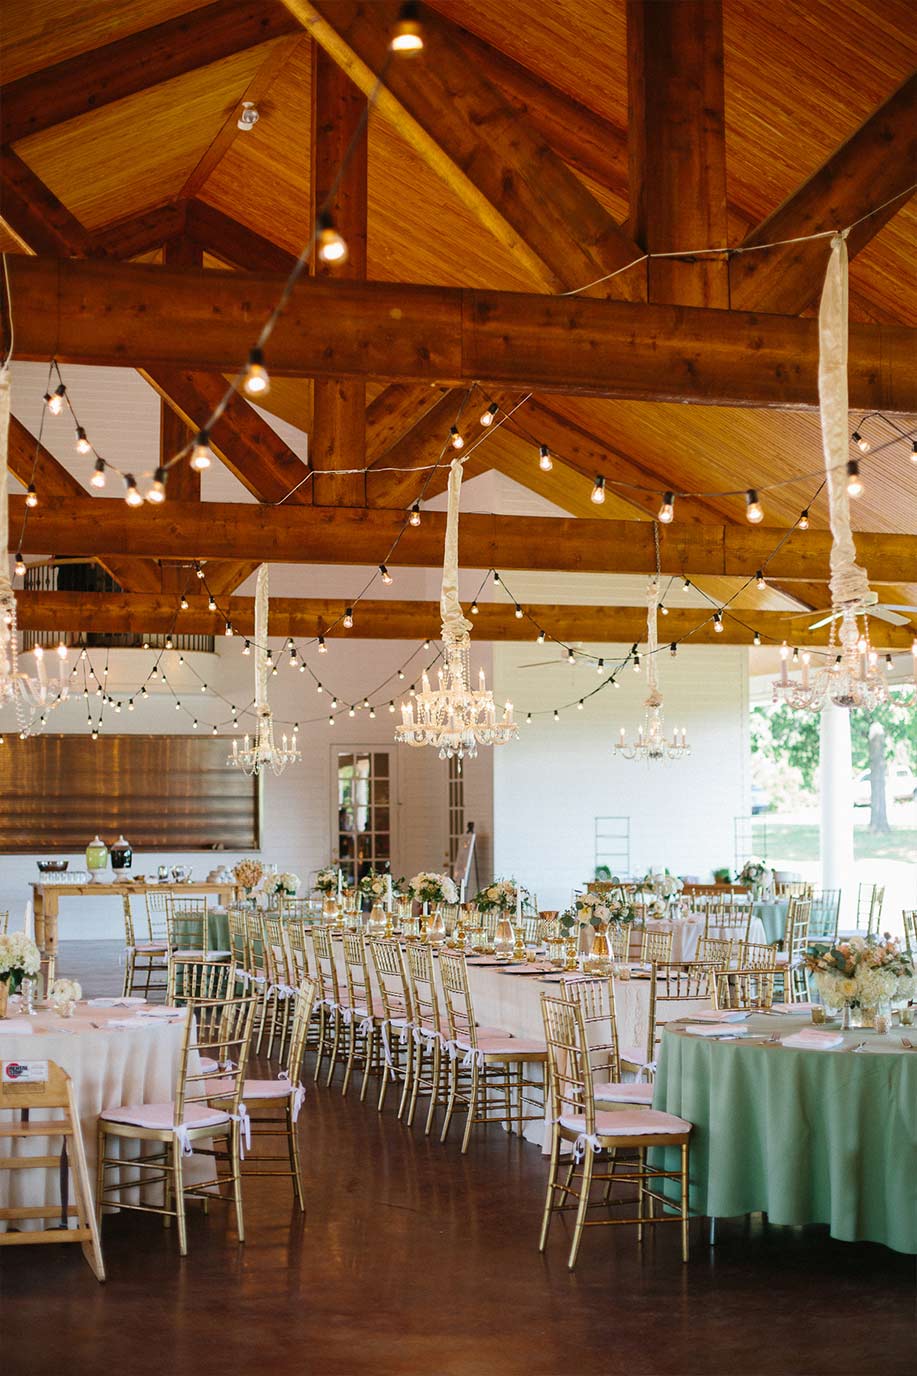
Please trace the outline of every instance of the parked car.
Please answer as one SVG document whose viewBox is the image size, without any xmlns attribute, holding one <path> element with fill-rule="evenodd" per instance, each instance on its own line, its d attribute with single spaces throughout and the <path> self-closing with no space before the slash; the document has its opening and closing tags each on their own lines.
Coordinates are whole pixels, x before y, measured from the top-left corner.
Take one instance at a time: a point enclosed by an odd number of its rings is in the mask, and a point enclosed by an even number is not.
<svg viewBox="0 0 917 1376">
<path fill-rule="evenodd" d="M 770 796 L 767 790 L 761 785 L 753 783 L 751 787 L 751 809 L 752 815 L 758 815 L 770 811 L 772 806 Z"/>
<path fill-rule="evenodd" d="M 917 796 L 917 776 L 907 764 L 890 763 L 886 770 L 886 799 L 888 803 L 912 801 Z M 866 769 L 857 778 L 854 785 L 854 806 L 870 806 L 871 800 L 870 770 Z"/>
</svg>

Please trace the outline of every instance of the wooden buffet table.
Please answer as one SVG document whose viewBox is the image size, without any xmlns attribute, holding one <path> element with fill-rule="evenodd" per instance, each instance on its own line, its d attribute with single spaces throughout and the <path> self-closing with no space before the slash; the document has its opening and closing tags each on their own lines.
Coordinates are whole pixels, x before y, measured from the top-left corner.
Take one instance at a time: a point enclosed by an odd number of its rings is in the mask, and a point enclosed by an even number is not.
<svg viewBox="0 0 917 1376">
<path fill-rule="evenodd" d="M 234 901 L 237 890 L 235 883 L 203 882 L 125 882 L 91 882 L 80 884 L 32 882 L 35 929 L 35 939 L 44 959 L 53 962 L 57 953 L 59 904 L 61 897 L 98 897 L 106 895 L 145 894 L 150 891 L 165 890 L 181 897 L 216 894 L 223 907 Z"/>
</svg>

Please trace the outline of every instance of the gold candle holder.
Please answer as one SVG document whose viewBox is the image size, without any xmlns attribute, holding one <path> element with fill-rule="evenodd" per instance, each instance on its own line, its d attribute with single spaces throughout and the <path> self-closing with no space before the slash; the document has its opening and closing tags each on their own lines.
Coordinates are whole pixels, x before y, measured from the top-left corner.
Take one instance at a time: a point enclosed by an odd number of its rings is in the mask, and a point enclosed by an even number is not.
<svg viewBox="0 0 917 1376">
<path fill-rule="evenodd" d="M 577 971 L 577 939 L 573 936 L 569 936 L 566 941 L 566 954 L 563 968 L 566 971 Z"/>
<path fill-rule="evenodd" d="M 513 951 L 513 959 L 517 961 L 525 961 L 527 957 L 524 928 L 521 922 L 515 929 L 515 941 Z"/>
</svg>

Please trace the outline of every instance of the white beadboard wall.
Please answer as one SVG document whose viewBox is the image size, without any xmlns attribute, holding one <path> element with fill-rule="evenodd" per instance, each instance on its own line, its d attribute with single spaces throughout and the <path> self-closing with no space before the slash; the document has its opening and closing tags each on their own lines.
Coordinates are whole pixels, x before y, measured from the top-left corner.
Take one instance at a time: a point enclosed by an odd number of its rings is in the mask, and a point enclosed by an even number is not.
<svg viewBox="0 0 917 1376">
<path fill-rule="evenodd" d="M 497 700 L 511 696 L 520 725 L 520 741 L 494 750 L 494 875 L 518 877 L 537 893 L 541 907 L 556 908 L 569 904 L 572 889 L 591 877 L 595 861 L 595 818 L 629 817 L 631 873 L 641 873 L 651 866 L 706 876 L 714 867 L 734 865 L 734 818 L 749 813 L 747 652 L 739 647 L 680 647 L 675 661 L 663 650 L 660 667 L 668 728 L 686 726 L 693 753 L 688 760 L 650 766 L 617 758 L 610 749 L 622 725 L 631 737 L 641 719 L 646 676 L 627 667 L 619 674 L 621 688 L 606 687 L 577 711 L 575 703 L 598 685 L 595 669 L 555 663 L 544 669 L 520 669 L 520 665 L 552 660 L 553 650 L 532 644 L 494 646 L 494 683 Z M 628 652 L 629 646 L 591 645 L 586 648 L 613 666 Z M 549 710 L 525 726 L 525 712 L 544 711 L 568 703 L 574 704 L 555 724 Z"/>
<path fill-rule="evenodd" d="M 395 875 L 441 869 L 448 847 L 447 766 L 432 750 L 396 746 L 392 734 L 398 718 L 383 707 L 372 721 L 364 710 L 351 719 L 344 712 L 330 729 L 327 718 L 332 692 L 343 702 L 394 698 L 396 703 L 431 655 L 418 651 L 402 684 L 396 680 L 377 693 L 372 692 L 419 648 L 413 642 L 336 640 L 326 657 L 309 652 L 309 663 L 331 690 L 319 695 L 310 676 L 290 669 L 282 652 L 283 640 L 270 640 L 279 667 L 269 686 L 275 719 L 300 720 L 302 762 L 264 780 L 261 858 L 298 873 L 306 885 L 312 873 L 331 858 L 333 844 L 332 825 L 336 810 L 332 801 L 333 756 L 352 746 L 392 746 L 394 763 L 396 811 L 393 838 Z M 242 639 L 220 640 L 215 656 L 185 655 L 212 687 L 241 709 L 252 697 L 252 658 L 242 656 Z M 106 710 L 104 730 L 117 733 L 192 732 L 191 719 L 175 710 L 174 699 L 163 684 L 149 684 L 150 699 L 131 712 Z M 96 899 L 78 898 L 61 903 L 61 932 L 66 939 L 114 938 L 122 933 L 120 901 L 115 896 Z M 492 826 L 492 767 L 486 751 L 466 765 L 466 819 L 475 821 L 481 845 L 482 880 L 487 878 Z M 39 855 L 0 855 L 0 910 L 9 909 L 12 927 L 19 927 Z M 171 651 L 163 657 L 168 678 L 198 716 L 201 733 L 229 718 L 229 708 L 201 692 L 199 684 Z M 133 870 L 153 874 L 158 863 L 188 864 L 201 879 L 222 860 L 230 867 L 241 855 L 233 852 L 135 853 Z M 140 651 L 111 651 L 108 685 L 112 695 L 135 690 L 150 669 L 154 655 Z M 86 731 L 86 707 L 81 697 L 58 708 L 48 722 L 51 732 Z M 8 751 L 17 749 L 10 712 L 0 714 Z M 490 646 L 475 649 L 472 667 L 483 665 L 490 676 Z M 90 657 L 98 673 L 104 664 L 104 651 L 93 651 Z M 84 855 L 67 855 L 71 868 L 86 868 Z M 251 718 L 245 718 L 241 729 L 251 729 Z"/>
</svg>

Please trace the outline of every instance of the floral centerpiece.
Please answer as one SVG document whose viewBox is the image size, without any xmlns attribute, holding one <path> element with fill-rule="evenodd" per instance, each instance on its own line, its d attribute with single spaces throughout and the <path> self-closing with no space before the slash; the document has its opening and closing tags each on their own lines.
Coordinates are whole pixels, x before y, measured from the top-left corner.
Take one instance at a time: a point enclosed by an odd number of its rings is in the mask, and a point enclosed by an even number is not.
<svg viewBox="0 0 917 1376">
<path fill-rule="evenodd" d="M 233 876 L 239 886 L 243 888 L 248 898 L 261 882 L 264 876 L 264 866 L 259 860 L 247 858 L 237 862 L 232 871 Z"/>
<path fill-rule="evenodd" d="M 475 896 L 473 903 L 482 912 L 498 911 L 504 913 L 515 912 L 517 903 L 517 889 L 520 894 L 523 907 L 529 898 L 528 891 L 518 886 L 515 880 L 496 880 L 491 884 L 482 888 Z"/>
<path fill-rule="evenodd" d="M 291 872 L 283 872 L 270 876 L 265 886 L 267 893 L 289 897 L 295 897 L 300 887 L 301 882 L 299 876 Z"/>
<path fill-rule="evenodd" d="M 315 886 L 323 895 L 327 896 L 338 893 L 341 871 L 337 865 L 329 865 L 318 870 L 315 880 Z"/>
<path fill-rule="evenodd" d="M 408 892 L 416 900 L 422 903 L 444 903 L 455 904 L 458 900 L 458 892 L 452 879 L 446 875 L 428 872 L 420 872 L 411 878 L 408 884 Z"/>
<path fill-rule="evenodd" d="M 61 978 L 53 981 L 48 992 L 47 999 L 62 1018 L 71 1016 L 76 1005 L 82 997 L 82 988 L 78 981 L 65 978 Z"/>
<path fill-rule="evenodd" d="M 24 978 L 31 978 L 38 974 L 40 969 L 40 953 L 34 941 L 23 932 L 14 932 L 0 936 L 0 1017 L 5 1016 L 8 997 L 18 989 Z"/>
<path fill-rule="evenodd" d="M 672 874 L 667 870 L 655 870 L 651 868 L 639 883 L 638 888 L 644 891 L 648 891 L 667 901 L 676 897 L 684 889 L 684 883 L 682 879 Z"/>
<path fill-rule="evenodd" d="M 371 868 L 359 881 L 359 892 L 374 904 L 383 901 L 389 893 L 390 877 L 388 871 L 377 871 Z"/>
<path fill-rule="evenodd" d="M 754 896 L 759 897 L 764 893 L 772 876 L 772 872 L 764 860 L 756 857 L 750 857 L 739 872 L 737 882 L 749 886 Z"/>
<path fill-rule="evenodd" d="M 805 959 L 824 1003 L 833 1007 L 847 1007 L 858 1012 L 850 1017 L 852 1021 L 867 1020 L 861 1010 L 875 1010 L 882 1003 L 913 998 L 917 992 L 917 981 L 913 959 L 901 949 L 899 943 L 886 933 L 882 938 L 855 936 L 830 946 L 816 944 L 809 947 Z"/>
<path fill-rule="evenodd" d="M 636 915 L 634 906 L 627 899 L 622 888 L 617 890 L 600 893 L 588 892 L 576 898 L 576 904 L 560 914 L 558 921 L 562 929 L 568 934 L 580 927 L 589 925 L 598 930 L 610 923 L 620 924 L 633 922 Z"/>
</svg>

